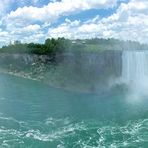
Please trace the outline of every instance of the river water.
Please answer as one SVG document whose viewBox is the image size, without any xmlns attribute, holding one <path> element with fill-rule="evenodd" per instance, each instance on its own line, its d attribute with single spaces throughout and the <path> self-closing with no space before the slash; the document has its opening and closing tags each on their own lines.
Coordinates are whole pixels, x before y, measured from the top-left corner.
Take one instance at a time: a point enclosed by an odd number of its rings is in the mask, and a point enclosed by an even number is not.
<svg viewBox="0 0 148 148">
<path fill-rule="evenodd" d="M 129 101 L 129 98 L 126 93 L 117 88 L 114 89 L 103 94 L 99 94 L 77 93 L 73 91 L 66 91 L 61 89 L 53 88 L 38 82 L 4 74 L 0 74 L 0 147 L 3 148 L 93 148 L 120 148 L 124 147 L 137 148 L 148 148 L 148 99 L 145 95 L 145 98 L 138 101 Z"/>
</svg>

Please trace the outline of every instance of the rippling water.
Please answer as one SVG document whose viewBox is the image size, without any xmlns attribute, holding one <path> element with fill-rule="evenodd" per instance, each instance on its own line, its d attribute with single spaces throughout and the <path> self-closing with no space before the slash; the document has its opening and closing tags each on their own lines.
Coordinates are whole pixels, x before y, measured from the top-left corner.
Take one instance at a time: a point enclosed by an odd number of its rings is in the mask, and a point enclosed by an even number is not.
<svg viewBox="0 0 148 148">
<path fill-rule="evenodd" d="M 71 148 L 120 148 L 124 147 L 135 148 L 148 148 L 148 100 L 146 97 L 140 101 L 131 102 L 126 99 L 126 95 L 117 89 L 111 91 L 106 94 L 88 94 L 69 92 L 59 89 L 55 89 L 37 82 L 7 75 L 1 75 L 0 76 L 0 147 L 5 148 Z"/>
</svg>

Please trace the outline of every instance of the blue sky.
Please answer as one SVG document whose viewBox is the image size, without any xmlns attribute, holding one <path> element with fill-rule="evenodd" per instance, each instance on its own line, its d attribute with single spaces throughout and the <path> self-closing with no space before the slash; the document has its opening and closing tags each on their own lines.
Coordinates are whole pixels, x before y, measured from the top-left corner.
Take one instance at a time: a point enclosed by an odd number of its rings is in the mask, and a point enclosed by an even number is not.
<svg viewBox="0 0 148 148">
<path fill-rule="evenodd" d="M 47 38 L 56 37 L 63 37 L 73 39 L 81 38 L 79 39 L 92 38 L 114 38 L 124 40 L 129 40 L 138 41 L 142 43 L 147 43 L 148 39 L 148 1 L 146 0 L 51 0 L 53 1 L 47 0 L 3 0 L 0 4 L 0 46 L 7 44 L 11 41 L 17 40 L 21 40 L 23 42 L 38 42 L 42 43 Z"/>
</svg>

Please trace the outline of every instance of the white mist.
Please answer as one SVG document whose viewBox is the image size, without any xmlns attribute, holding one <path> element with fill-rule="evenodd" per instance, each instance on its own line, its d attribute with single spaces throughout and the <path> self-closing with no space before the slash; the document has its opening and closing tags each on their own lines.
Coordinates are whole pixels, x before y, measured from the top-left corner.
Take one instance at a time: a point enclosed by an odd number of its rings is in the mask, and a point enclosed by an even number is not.
<svg viewBox="0 0 148 148">
<path fill-rule="evenodd" d="M 123 51 L 122 58 L 122 79 L 124 83 L 126 83 L 129 88 L 129 92 L 128 99 L 132 100 L 139 101 L 147 96 L 148 96 L 148 51 L 136 51 L 132 50 L 130 51 Z"/>
</svg>

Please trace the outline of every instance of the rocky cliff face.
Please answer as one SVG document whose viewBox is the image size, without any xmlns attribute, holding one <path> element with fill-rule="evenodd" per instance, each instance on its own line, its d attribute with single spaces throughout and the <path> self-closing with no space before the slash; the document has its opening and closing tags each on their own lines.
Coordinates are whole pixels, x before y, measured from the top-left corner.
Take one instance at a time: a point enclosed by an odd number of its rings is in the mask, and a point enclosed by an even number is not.
<svg viewBox="0 0 148 148">
<path fill-rule="evenodd" d="M 87 89 L 91 89 L 93 90 L 108 86 L 108 82 L 121 76 L 122 60 L 122 52 L 120 51 L 104 51 L 99 53 L 95 52 L 78 52 L 68 53 L 64 55 L 63 56 L 62 62 L 58 62 L 58 67 L 60 75 L 59 77 L 61 77 L 60 80 L 63 80 L 62 84 L 70 84 L 73 86 L 79 85 L 83 85 L 83 87 L 87 87 Z"/>
<path fill-rule="evenodd" d="M 122 56 L 122 52 L 120 51 L 102 51 L 104 52 L 96 53 L 92 53 L 88 52 L 84 53 L 85 52 L 79 53 L 71 53 L 66 55 L 63 61 L 63 65 L 64 64 L 68 66 L 68 65 L 73 69 L 78 72 L 80 71 L 85 73 L 87 71 L 93 72 L 95 74 L 99 75 L 107 73 L 110 75 L 113 74 L 111 75 L 119 76 L 121 74 Z"/>
<path fill-rule="evenodd" d="M 16 62 L 18 64 L 20 61 L 22 64 L 29 65 L 27 64 L 32 64 L 39 61 L 43 62 L 47 62 L 50 61 L 51 58 L 48 57 L 50 56 L 44 55 L 28 54 L 15 54 L 1 53 L 0 56 L 0 64 L 4 64 L 9 63 L 10 65 L 12 61 L 12 63 Z"/>
<path fill-rule="evenodd" d="M 16 73 L 21 73 L 29 75 L 34 78 L 34 77 L 39 78 L 46 83 L 55 85 L 59 87 L 68 87 L 80 89 L 85 89 L 94 91 L 102 86 L 107 87 L 108 83 L 109 80 L 115 78 L 120 77 L 121 73 L 122 63 L 122 52 L 120 51 L 103 51 L 101 52 L 70 52 L 59 55 L 56 56 L 56 59 L 54 65 L 51 61 L 52 58 L 51 58 L 45 55 L 41 55 L 19 54 L 0 54 L 0 68 L 6 69 L 10 71 L 12 71 Z"/>
</svg>

